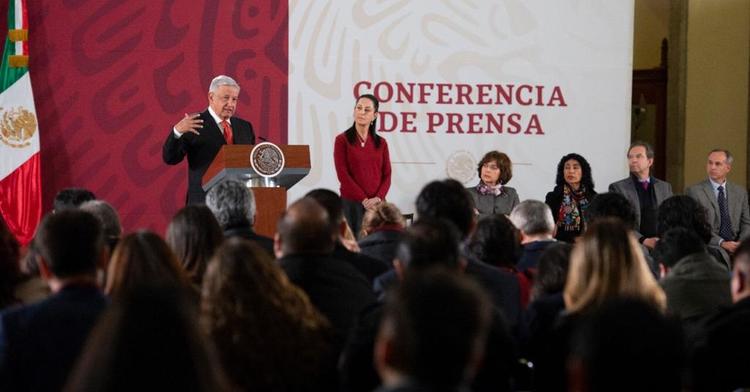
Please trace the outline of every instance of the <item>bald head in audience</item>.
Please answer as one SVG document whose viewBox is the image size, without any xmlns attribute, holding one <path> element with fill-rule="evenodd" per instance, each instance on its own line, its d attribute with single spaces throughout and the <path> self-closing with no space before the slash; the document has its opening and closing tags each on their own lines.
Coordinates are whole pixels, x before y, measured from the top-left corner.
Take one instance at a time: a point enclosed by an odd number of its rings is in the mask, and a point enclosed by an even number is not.
<svg viewBox="0 0 750 392">
<path fill-rule="evenodd" d="M 278 258 L 294 254 L 328 254 L 332 252 L 338 235 L 336 226 L 331 224 L 326 210 L 315 200 L 305 197 L 291 204 L 278 222 L 275 238 L 274 251 Z"/>
</svg>

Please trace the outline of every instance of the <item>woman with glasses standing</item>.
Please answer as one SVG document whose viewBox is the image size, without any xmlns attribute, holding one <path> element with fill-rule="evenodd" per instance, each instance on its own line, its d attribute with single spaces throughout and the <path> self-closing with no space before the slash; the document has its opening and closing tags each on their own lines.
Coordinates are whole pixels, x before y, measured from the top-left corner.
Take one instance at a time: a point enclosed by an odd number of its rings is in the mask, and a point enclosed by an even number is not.
<svg viewBox="0 0 750 392">
<path fill-rule="evenodd" d="M 504 153 L 497 151 L 491 151 L 486 153 L 479 163 L 477 168 L 480 181 L 478 185 L 474 187 L 467 188 L 474 202 L 475 209 L 480 218 L 487 215 L 498 214 L 508 215 L 511 211 L 519 202 L 519 198 L 515 189 L 506 185 L 512 177 L 512 163 L 509 157 Z"/>
<path fill-rule="evenodd" d="M 354 110 L 354 122 L 350 128 L 340 134 L 335 138 L 334 151 L 334 161 L 338 179 L 340 183 L 340 194 L 342 199 L 344 214 L 353 232 L 359 234 L 361 227 L 361 223 L 365 210 L 372 209 L 384 200 L 389 189 L 391 181 L 391 167 L 388 147 L 385 139 L 376 133 L 376 125 L 379 103 L 375 96 L 368 94 L 358 97 Z"/>
</svg>

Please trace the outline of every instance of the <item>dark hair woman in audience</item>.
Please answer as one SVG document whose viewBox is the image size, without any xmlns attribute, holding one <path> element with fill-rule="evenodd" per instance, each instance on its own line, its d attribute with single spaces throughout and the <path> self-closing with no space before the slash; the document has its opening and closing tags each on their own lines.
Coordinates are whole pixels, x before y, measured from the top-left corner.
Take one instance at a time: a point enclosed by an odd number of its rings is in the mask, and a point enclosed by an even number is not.
<svg viewBox="0 0 750 392">
<path fill-rule="evenodd" d="M 145 285 L 159 287 L 171 287 L 178 291 L 185 291 L 191 293 L 197 298 L 197 293 L 193 288 L 184 270 L 169 247 L 163 239 L 151 231 L 140 231 L 128 235 L 122 239 L 116 248 L 110 260 L 105 291 L 110 296 L 115 298 L 128 292 L 138 285 Z"/>
<path fill-rule="evenodd" d="M 361 233 L 361 239 L 358 243 L 361 253 L 379 259 L 391 267 L 398 243 L 402 237 L 405 224 L 405 222 L 400 210 L 394 204 L 387 202 L 383 202 L 366 212 L 364 216 Z"/>
<path fill-rule="evenodd" d="M 545 203 L 549 205 L 555 221 L 557 229 L 555 238 L 561 241 L 572 242 L 584 231 L 586 222 L 585 213 L 586 208 L 596 194 L 590 165 L 583 156 L 575 153 L 571 153 L 562 157 L 558 165 L 554 190 L 546 194 Z"/>
<path fill-rule="evenodd" d="M 508 215 L 511 211 L 519 202 L 519 198 L 515 189 L 510 187 L 504 186 L 509 182 L 512 177 L 512 163 L 509 157 L 505 153 L 497 151 L 490 151 L 484 155 L 477 167 L 479 182 L 477 186 L 468 188 L 467 189 L 473 200 L 476 210 L 480 217 L 486 216 L 492 214 L 501 214 Z"/>
<path fill-rule="evenodd" d="M 225 370 L 232 381 L 244 391 L 303 391 L 334 390 L 338 387 L 335 375 L 335 358 L 330 357 L 329 338 L 330 324 L 313 306 L 304 292 L 290 282 L 282 270 L 266 252 L 255 244 L 243 239 L 233 238 L 222 244 L 209 264 L 203 285 L 201 313 L 201 322 L 216 347 Z"/>
<path fill-rule="evenodd" d="M 190 279 L 196 286 L 200 286 L 209 260 L 224 238 L 223 232 L 211 210 L 203 205 L 189 205 L 178 211 L 171 221 L 166 232 L 166 241 L 187 273 Z"/>
<path fill-rule="evenodd" d="M 196 308 L 182 292 L 166 287 L 138 286 L 114 300 L 109 309 L 105 311 L 89 338 L 67 384 L 66 391 L 138 391 L 142 390 L 165 391 L 229 391 L 234 389 L 222 371 L 213 348 L 199 327 Z"/>
<path fill-rule="evenodd" d="M 334 143 L 334 163 L 339 182 L 344 214 L 350 227 L 355 235 L 359 235 L 361 223 L 365 210 L 371 209 L 384 200 L 390 187 L 391 179 L 391 166 L 388 147 L 386 140 L 376 133 L 376 128 L 379 103 L 375 96 L 368 94 L 358 97 L 354 110 L 354 122 L 351 127 L 337 136 Z"/>
<path fill-rule="evenodd" d="M 570 350 L 568 343 L 571 336 L 586 316 L 607 301 L 616 298 L 631 298 L 641 300 L 663 313 L 666 309 L 666 296 L 649 270 L 638 243 L 630 228 L 616 218 L 604 218 L 590 225 L 579 243 L 575 246 L 571 255 L 569 270 L 563 294 L 567 315 L 560 319 L 545 353 L 540 356 L 541 361 L 537 365 L 539 386 L 539 390 L 564 390 L 566 384 L 565 377 L 565 360 Z"/>
<path fill-rule="evenodd" d="M 0 310 L 20 302 L 15 293 L 16 287 L 22 280 L 19 265 L 19 256 L 20 258 L 19 244 L 5 223 L 4 219 L 0 215 Z"/>
</svg>

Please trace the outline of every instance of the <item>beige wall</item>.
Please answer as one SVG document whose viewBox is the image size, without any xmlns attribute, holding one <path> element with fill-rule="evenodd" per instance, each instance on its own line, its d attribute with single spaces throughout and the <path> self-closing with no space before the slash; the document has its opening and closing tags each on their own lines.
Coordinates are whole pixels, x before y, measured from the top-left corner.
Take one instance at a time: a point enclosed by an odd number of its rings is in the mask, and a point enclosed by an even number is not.
<svg viewBox="0 0 750 392">
<path fill-rule="evenodd" d="M 685 185 L 690 185 L 705 178 L 705 160 L 708 150 L 716 147 L 729 149 L 736 157 L 729 180 L 745 185 L 747 176 L 748 94 L 748 77 L 750 73 L 750 2 L 746 0 L 689 0 L 687 12 L 687 49 L 686 62 L 684 180 Z"/>
<path fill-rule="evenodd" d="M 668 36 L 669 26 L 670 0 L 635 0 L 634 29 L 633 69 L 646 69 L 658 67 L 661 61 L 661 41 Z"/>
</svg>

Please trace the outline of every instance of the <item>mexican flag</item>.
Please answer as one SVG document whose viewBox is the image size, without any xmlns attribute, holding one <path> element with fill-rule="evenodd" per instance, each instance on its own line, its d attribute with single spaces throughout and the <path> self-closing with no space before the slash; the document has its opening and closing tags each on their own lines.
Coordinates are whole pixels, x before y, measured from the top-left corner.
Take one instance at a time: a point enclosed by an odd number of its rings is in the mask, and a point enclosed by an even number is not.
<svg viewBox="0 0 750 392">
<path fill-rule="evenodd" d="M 38 124 L 28 69 L 28 20 L 26 6 L 27 0 L 10 0 L 8 12 L 8 32 L 0 65 L 0 214 L 10 229 L 22 245 L 28 244 L 32 238 L 42 213 L 41 202 L 40 143 Z"/>
</svg>

